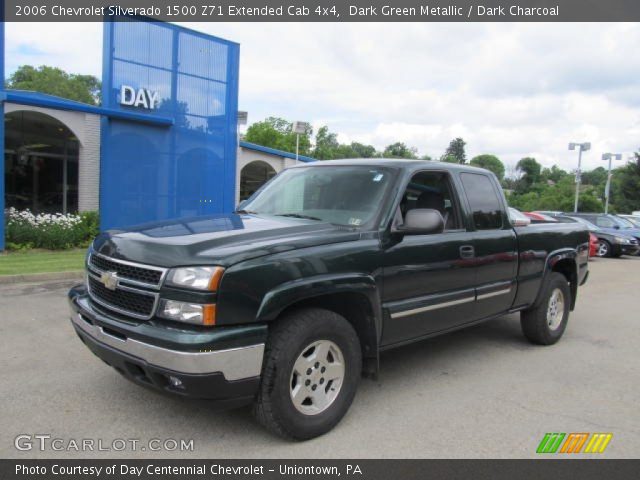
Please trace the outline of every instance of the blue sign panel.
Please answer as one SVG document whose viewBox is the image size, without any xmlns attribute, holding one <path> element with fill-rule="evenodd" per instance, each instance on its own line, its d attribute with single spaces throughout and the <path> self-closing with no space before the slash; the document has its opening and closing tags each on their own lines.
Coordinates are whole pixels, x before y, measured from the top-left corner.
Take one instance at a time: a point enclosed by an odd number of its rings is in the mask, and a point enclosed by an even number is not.
<svg viewBox="0 0 640 480">
<path fill-rule="evenodd" d="M 2 218 L 0 222 L 0 251 L 4 250 L 5 246 L 5 218 L 4 214 L 5 204 L 5 164 L 4 154 L 5 150 L 4 141 L 4 100 L 3 97 L 0 101 L 0 114 L 1 118 L 0 125 L 0 151 L 3 159 L 0 162 L 0 212 L 2 212 Z M 4 95 L 4 53 L 5 49 L 4 18 L 4 10 L 0 15 L 0 78 L 3 82 L 0 86 L 0 95 Z"/>
<path fill-rule="evenodd" d="M 143 19 L 127 19 L 127 21 L 109 22 L 104 24 L 103 107 L 144 114 L 154 118 L 172 119 L 171 125 L 139 123 L 106 117 L 102 118 L 101 149 L 100 208 L 102 229 L 120 227 L 148 221 L 232 211 L 235 200 L 239 50 L 238 44 L 169 24 Z"/>
</svg>

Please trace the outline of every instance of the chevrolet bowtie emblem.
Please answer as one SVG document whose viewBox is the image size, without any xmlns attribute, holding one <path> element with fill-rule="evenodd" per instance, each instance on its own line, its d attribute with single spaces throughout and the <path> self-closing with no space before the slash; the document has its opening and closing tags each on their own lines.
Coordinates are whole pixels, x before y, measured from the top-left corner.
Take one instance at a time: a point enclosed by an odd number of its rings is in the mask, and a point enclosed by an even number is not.
<svg viewBox="0 0 640 480">
<path fill-rule="evenodd" d="M 118 283 L 118 277 L 117 272 L 107 271 L 109 272 L 103 272 L 100 279 L 103 284 L 107 289 L 112 290 L 116 290 Z"/>
</svg>

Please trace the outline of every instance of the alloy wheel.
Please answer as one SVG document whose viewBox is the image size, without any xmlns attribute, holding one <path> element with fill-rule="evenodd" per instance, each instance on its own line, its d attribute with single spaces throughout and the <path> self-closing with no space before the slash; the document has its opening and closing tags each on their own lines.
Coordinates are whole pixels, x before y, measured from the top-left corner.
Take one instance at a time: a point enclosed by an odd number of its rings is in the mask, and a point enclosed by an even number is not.
<svg viewBox="0 0 640 480">
<path fill-rule="evenodd" d="M 306 415 L 316 415 L 321 413 L 331 406 L 339 394 L 344 380 L 345 372 L 345 366 L 342 351 L 334 342 L 327 340 L 318 340 L 305 347 L 295 362 L 292 371 L 290 381 L 290 395 L 293 404 L 298 411 Z"/>
<path fill-rule="evenodd" d="M 550 330 L 556 331 L 562 322 L 564 315 L 565 305 L 564 294 L 560 289 L 556 288 L 552 292 L 549 300 L 547 312 L 547 322 Z"/>
</svg>

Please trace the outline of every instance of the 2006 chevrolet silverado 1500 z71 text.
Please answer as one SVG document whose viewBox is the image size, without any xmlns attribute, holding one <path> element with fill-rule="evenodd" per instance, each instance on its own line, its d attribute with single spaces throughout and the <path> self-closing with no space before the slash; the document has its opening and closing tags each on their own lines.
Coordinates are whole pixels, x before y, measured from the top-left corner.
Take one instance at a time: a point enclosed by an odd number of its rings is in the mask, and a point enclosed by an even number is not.
<svg viewBox="0 0 640 480">
<path fill-rule="evenodd" d="M 509 220 L 505 199 L 497 179 L 486 170 L 437 162 L 368 159 L 318 162 L 284 170 L 241 205 L 235 214 L 197 217 L 101 233 L 88 251 L 86 283 L 69 291 L 73 327 L 86 346 L 125 377 L 137 383 L 180 395 L 210 399 L 227 406 L 253 403 L 257 419 L 270 430 L 287 438 L 306 439 L 325 433 L 338 423 L 351 405 L 361 374 L 376 375 L 380 351 L 520 311 L 523 334 L 533 343 L 550 345 L 562 337 L 580 285 L 586 281 L 589 235 L 574 224 L 541 224 L 515 228 Z"/>
</svg>

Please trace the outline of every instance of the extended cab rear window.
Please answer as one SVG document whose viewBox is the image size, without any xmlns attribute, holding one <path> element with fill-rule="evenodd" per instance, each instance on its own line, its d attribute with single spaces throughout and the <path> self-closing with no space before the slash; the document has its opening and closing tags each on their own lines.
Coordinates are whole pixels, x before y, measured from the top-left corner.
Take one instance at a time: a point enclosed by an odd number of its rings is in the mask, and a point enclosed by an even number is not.
<svg viewBox="0 0 640 480">
<path fill-rule="evenodd" d="M 466 173 L 460 175 L 472 214 L 474 225 L 477 230 L 501 229 L 503 226 L 502 203 L 496 192 L 492 182 L 490 178 L 482 174 Z"/>
</svg>

